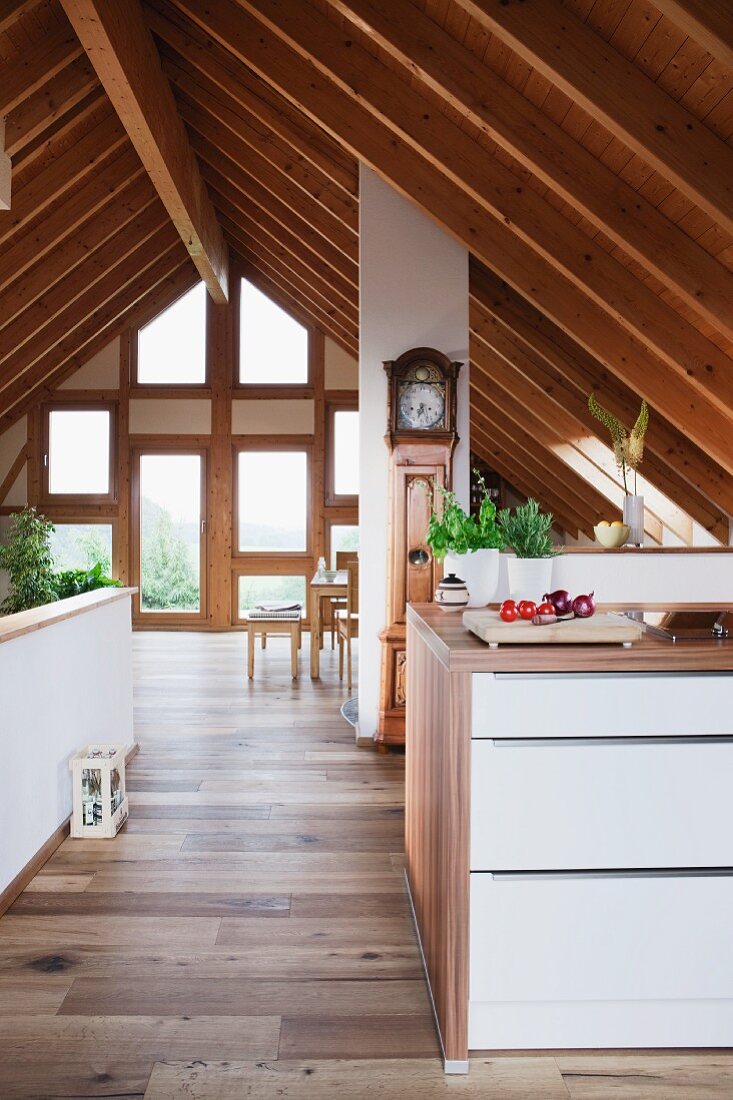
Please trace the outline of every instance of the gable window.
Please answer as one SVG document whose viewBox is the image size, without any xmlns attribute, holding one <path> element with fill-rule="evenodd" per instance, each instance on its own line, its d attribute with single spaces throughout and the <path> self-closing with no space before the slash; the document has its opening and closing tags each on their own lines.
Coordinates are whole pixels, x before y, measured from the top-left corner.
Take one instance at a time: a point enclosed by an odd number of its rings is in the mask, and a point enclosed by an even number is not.
<svg viewBox="0 0 733 1100">
<path fill-rule="evenodd" d="M 88 405 L 83 407 L 56 406 L 45 409 L 43 466 L 44 482 L 44 498 L 50 502 L 71 498 L 90 503 L 114 499 L 115 414 L 113 405 Z"/>
<path fill-rule="evenodd" d="M 278 305 L 246 280 L 242 278 L 240 287 L 239 334 L 239 382 L 244 384 L 265 385 L 305 385 L 309 382 L 308 359 L 308 330 Z"/>
<path fill-rule="evenodd" d="M 308 549 L 308 503 L 309 499 L 308 458 L 306 452 L 299 450 L 246 451 L 239 452 L 237 464 L 237 548 L 242 553 L 302 553 Z"/>
<path fill-rule="evenodd" d="M 149 323 L 140 329 L 138 334 L 135 381 L 142 385 L 202 385 L 206 383 L 206 290 L 203 283 L 199 283 Z"/>
</svg>

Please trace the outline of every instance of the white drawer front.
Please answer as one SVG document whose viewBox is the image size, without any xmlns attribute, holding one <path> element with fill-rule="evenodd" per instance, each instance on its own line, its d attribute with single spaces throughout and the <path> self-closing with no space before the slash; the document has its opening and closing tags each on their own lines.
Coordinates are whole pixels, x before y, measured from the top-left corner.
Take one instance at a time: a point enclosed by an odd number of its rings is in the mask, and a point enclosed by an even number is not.
<svg viewBox="0 0 733 1100">
<path fill-rule="evenodd" d="M 733 735 L 733 673 L 659 674 L 634 673 L 625 675 L 573 673 L 563 674 L 476 673 L 472 678 L 472 737 L 479 738 L 663 736 Z"/>
<path fill-rule="evenodd" d="M 705 738 L 688 740 L 542 741 L 473 741 L 471 769 L 471 869 L 476 871 L 716 867 L 733 867 L 733 740 L 716 741 Z"/>
<path fill-rule="evenodd" d="M 733 999 L 733 952 L 729 949 L 733 922 L 733 876 L 496 877 L 472 873 L 470 908 L 470 1002 L 533 1002 Z"/>
</svg>

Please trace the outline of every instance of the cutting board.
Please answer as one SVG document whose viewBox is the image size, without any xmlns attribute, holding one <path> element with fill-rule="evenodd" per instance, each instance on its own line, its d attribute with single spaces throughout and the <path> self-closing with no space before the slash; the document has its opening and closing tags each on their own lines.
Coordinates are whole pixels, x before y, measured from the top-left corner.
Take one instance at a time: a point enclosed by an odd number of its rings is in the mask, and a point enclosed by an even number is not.
<svg viewBox="0 0 733 1100">
<path fill-rule="evenodd" d="M 530 621 L 518 620 L 512 623 L 506 623 L 501 620 L 497 611 L 485 610 L 470 610 L 463 613 L 463 624 L 483 641 L 493 646 L 500 644 L 556 644 L 560 643 L 579 644 L 608 643 L 630 644 L 640 639 L 643 629 L 641 625 L 623 616 L 607 613 L 597 613 L 590 618 L 562 620 L 554 624 L 537 626 Z"/>
</svg>

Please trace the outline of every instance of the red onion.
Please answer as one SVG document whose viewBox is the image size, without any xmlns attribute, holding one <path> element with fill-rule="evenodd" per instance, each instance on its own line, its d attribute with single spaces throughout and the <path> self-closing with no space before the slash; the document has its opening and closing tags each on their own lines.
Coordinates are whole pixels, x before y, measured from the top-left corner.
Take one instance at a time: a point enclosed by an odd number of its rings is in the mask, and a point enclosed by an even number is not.
<svg viewBox="0 0 733 1100">
<path fill-rule="evenodd" d="M 594 593 L 592 592 L 587 595 L 578 595 L 572 602 L 572 609 L 576 617 L 582 618 L 586 618 L 590 617 L 594 614 L 596 607 L 593 597 Z"/>
<path fill-rule="evenodd" d="M 560 616 L 570 613 L 572 610 L 572 599 L 568 591 L 560 589 L 543 596 L 543 601 L 549 600 L 555 608 L 556 614 Z"/>
</svg>

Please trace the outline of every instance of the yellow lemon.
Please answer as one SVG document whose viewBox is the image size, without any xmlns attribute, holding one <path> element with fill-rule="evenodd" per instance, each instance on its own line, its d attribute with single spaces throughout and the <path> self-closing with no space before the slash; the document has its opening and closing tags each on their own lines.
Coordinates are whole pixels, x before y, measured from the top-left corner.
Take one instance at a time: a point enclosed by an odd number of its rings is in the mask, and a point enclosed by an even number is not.
<svg viewBox="0 0 733 1100">
<path fill-rule="evenodd" d="M 611 522 L 610 526 L 615 528 L 622 527 L 624 526 L 623 522 L 618 520 Z"/>
<path fill-rule="evenodd" d="M 608 527 L 610 526 L 609 521 L 605 520 L 600 520 L 597 525 L 597 526 L 602 527 Z"/>
</svg>

